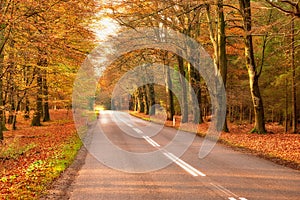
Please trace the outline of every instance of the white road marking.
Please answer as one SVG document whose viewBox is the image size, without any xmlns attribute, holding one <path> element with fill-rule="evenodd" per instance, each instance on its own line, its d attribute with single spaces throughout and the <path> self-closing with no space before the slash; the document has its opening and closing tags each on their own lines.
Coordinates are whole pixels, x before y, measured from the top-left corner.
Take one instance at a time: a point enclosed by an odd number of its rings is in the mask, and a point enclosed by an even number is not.
<svg viewBox="0 0 300 200">
<path fill-rule="evenodd" d="M 139 130 L 141 129 L 136 128 L 132 128 L 134 131 L 140 134 L 144 133 L 142 132 L 144 131 Z"/>
<path fill-rule="evenodd" d="M 193 167 L 179 158 L 174 155 L 174 154 L 168 152 L 163 154 L 166 156 L 182 168 L 189 173 L 194 176 L 206 176 L 206 175 Z"/>
<path fill-rule="evenodd" d="M 247 200 L 246 198 L 242 197 L 237 197 L 239 196 L 235 194 L 229 190 L 222 186 L 218 184 L 217 184 L 209 183 L 216 188 L 218 190 L 222 192 L 226 195 L 229 196 L 228 199 L 229 200 L 239 200 L 237 199 L 242 200 Z M 234 196 L 236 197 L 233 197 Z"/>
<path fill-rule="evenodd" d="M 153 146 L 155 147 L 159 147 L 161 146 L 149 137 L 147 136 L 143 136 L 144 139 Z"/>
<path fill-rule="evenodd" d="M 189 173 L 194 176 L 206 176 L 206 175 L 190 165 L 179 158 L 177 157 L 173 154 L 169 152 L 165 151 L 164 155 L 174 162 L 179 166 Z M 226 195 L 229 196 L 228 199 L 229 200 L 247 200 L 247 199 L 243 197 L 239 197 L 235 194 L 224 187 L 220 185 L 211 183 L 209 183 L 213 186 L 218 190 L 222 192 Z M 154 147 L 160 147 L 160 145 L 148 136 L 143 136 L 144 139 L 150 144 Z M 143 134 L 143 131 L 137 128 L 134 128 L 134 126 L 130 124 L 125 122 L 126 121 L 120 120 L 122 121 L 128 126 L 130 127 L 136 132 L 140 134 Z"/>
</svg>

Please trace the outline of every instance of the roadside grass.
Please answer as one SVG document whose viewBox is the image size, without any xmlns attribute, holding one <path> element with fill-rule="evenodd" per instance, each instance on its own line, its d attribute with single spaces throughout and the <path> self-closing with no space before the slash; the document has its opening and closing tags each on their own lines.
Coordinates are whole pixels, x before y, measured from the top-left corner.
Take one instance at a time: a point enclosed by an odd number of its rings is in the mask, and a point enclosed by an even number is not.
<svg viewBox="0 0 300 200">
<path fill-rule="evenodd" d="M 0 159 L 16 159 L 20 156 L 24 154 L 28 151 L 32 149 L 36 146 L 35 143 L 25 144 L 27 145 L 20 145 L 20 139 L 18 138 L 14 138 L 13 142 L 7 143 L 4 141 L 0 150 Z"/>
<path fill-rule="evenodd" d="M 40 196 L 45 194 L 51 184 L 73 161 L 78 151 L 81 147 L 82 143 L 76 132 L 74 124 L 72 121 L 72 116 L 64 110 L 60 110 L 51 112 L 52 121 L 45 123 L 40 127 L 29 127 L 24 124 L 29 123 L 22 120 L 23 125 L 19 126 L 18 130 L 14 131 L 8 131 L 4 133 L 5 138 L 3 143 L 0 146 L 0 199 L 39 199 Z"/>
<path fill-rule="evenodd" d="M 238 124 L 230 123 L 229 125 L 230 133 L 222 132 L 218 141 L 223 144 L 232 148 L 236 150 L 255 155 L 274 162 L 278 164 L 286 166 L 295 169 L 300 170 L 300 134 L 296 134 L 284 133 L 283 127 L 277 124 L 272 123 L 266 125 L 267 129 L 270 133 L 268 134 L 263 134 L 249 133 L 253 125 L 245 123 L 243 124 Z M 205 137 L 208 128 L 210 123 L 205 121 L 204 123 L 197 125 L 197 134 L 201 137 Z M 176 115 L 176 120 L 175 127 L 172 121 L 168 121 L 164 122 L 165 126 L 173 127 L 177 129 L 179 128 L 180 117 Z M 193 123 L 183 123 L 180 128 L 185 131 L 196 130 Z M 147 121 L 151 120 L 149 116 L 141 113 L 134 112 L 130 112 L 131 115 L 138 117 Z M 155 122 L 160 123 L 156 120 Z"/>
</svg>

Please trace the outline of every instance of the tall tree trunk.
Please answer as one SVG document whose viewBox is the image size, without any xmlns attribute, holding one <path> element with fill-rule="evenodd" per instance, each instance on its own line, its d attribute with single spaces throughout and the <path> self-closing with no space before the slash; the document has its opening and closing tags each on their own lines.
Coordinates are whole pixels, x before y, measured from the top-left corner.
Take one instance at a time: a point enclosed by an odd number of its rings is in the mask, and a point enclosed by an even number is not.
<svg viewBox="0 0 300 200">
<path fill-rule="evenodd" d="M 147 114 L 145 115 L 149 114 L 149 105 L 148 100 L 147 89 L 145 85 L 143 87 L 142 85 L 143 96 L 144 110 L 144 114 Z"/>
<path fill-rule="evenodd" d="M 217 9 L 218 17 L 218 50 L 219 64 L 218 69 L 222 77 L 224 86 L 226 89 L 227 75 L 227 65 L 226 46 L 226 42 L 225 25 L 223 6 L 223 0 L 218 0 L 218 11 Z M 223 131 L 225 132 L 229 132 L 229 131 L 227 123 L 227 113 L 226 111 L 225 122 L 224 120 Z"/>
<path fill-rule="evenodd" d="M 296 96 L 297 98 L 296 89 L 296 77 L 295 58 L 295 31 L 294 16 L 291 22 L 291 56 L 292 80 L 292 120 L 292 133 L 297 133 L 297 112 L 297 101 Z"/>
<path fill-rule="evenodd" d="M 3 101 L 3 78 L 2 80 L 3 74 L 3 61 L 4 57 L 2 53 L 0 51 L 0 77 L 1 75 L 0 80 L 0 141 L 2 141 L 4 139 L 3 134 L 3 126 L 4 118 Z M 0 36 L 1 38 L 1 34 Z"/>
<path fill-rule="evenodd" d="M 207 19 L 209 23 L 209 27 L 210 39 L 213 45 L 214 49 L 214 63 L 222 77 L 224 86 L 226 89 L 227 73 L 227 65 L 226 46 L 225 21 L 224 17 L 223 6 L 223 0 L 216 0 L 217 6 L 217 26 L 216 31 L 214 31 L 213 22 L 211 18 L 210 11 L 210 5 L 206 5 L 206 9 Z M 227 123 L 227 113 L 226 111 L 225 122 L 224 120 L 223 131 L 225 132 L 229 132 L 228 126 Z"/>
<path fill-rule="evenodd" d="M 184 61 L 182 57 L 178 55 L 177 58 L 178 62 L 178 66 L 180 74 L 181 74 L 180 79 L 181 88 L 182 92 L 181 101 L 181 116 L 182 114 L 181 122 L 184 123 L 188 122 L 188 110 L 187 93 L 185 77 L 184 62 Z"/>
<path fill-rule="evenodd" d="M 45 69 L 43 76 L 43 95 L 44 99 L 43 110 L 43 122 L 50 121 L 49 103 L 48 93 L 47 76 L 47 72 Z"/>
<path fill-rule="evenodd" d="M 36 96 L 36 106 L 33 117 L 31 125 L 34 126 L 41 126 L 41 121 L 43 107 L 42 102 L 42 93 L 43 89 L 42 78 L 41 71 L 39 68 L 37 71 L 37 84 L 38 90 Z"/>
<path fill-rule="evenodd" d="M 24 95 L 25 101 L 25 110 L 24 117 L 25 119 L 29 119 L 30 117 L 30 112 L 29 103 L 30 105 L 29 99 L 27 91 Z M 24 66 L 23 74 L 24 80 L 24 81 L 26 84 L 27 86 L 29 82 L 28 71 L 29 71 L 29 67 L 28 66 Z"/>
<path fill-rule="evenodd" d="M 9 56 L 8 65 L 8 71 L 7 69 L 8 77 L 8 83 L 9 81 L 8 90 L 8 100 L 10 105 L 8 121 L 7 123 L 10 124 L 12 124 L 14 119 L 15 105 L 15 90 L 14 75 L 15 71 L 14 66 L 15 68 L 14 59 L 14 54 L 12 50 L 9 52 L 8 58 Z M 9 43 L 10 48 L 13 49 L 14 47 L 14 42 L 12 39 Z"/>
<path fill-rule="evenodd" d="M 169 63 L 166 63 L 166 59 L 168 59 L 168 52 L 166 52 L 164 56 L 164 65 L 168 67 L 165 67 L 165 79 L 166 91 L 167 99 L 166 108 L 167 116 L 167 120 L 173 120 L 173 116 L 175 115 L 174 100 L 172 89 L 173 88 L 173 84 L 171 79 L 170 70 L 168 66 L 169 66 Z"/>
<path fill-rule="evenodd" d="M 30 117 L 30 113 L 29 102 L 30 104 L 28 97 L 28 96 L 26 93 L 25 100 L 25 110 L 24 117 L 25 119 L 29 119 Z"/>
<path fill-rule="evenodd" d="M 150 83 L 152 84 L 148 84 L 146 85 L 148 96 L 147 98 L 149 103 L 148 102 L 149 110 L 149 115 L 155 115 L 156 111 L 155 106 L 156 101 L 155 103 L 155 95 L 154 84 Z"/>
<path fill-rule="evenodd" d="M 289 97 L 288 90 L 288 80 L 286 76 L 285 81 L 285 102 L 284 117 L 285 117 L 284 121 L 285 133 L 289 132 L 288 131 L 288 95 Z M 285 64 L 285 73 L 287 73 L 287 67 Z"/>
<path fill-rule="evenodd" d="M 189 80 L 191 86 L 190 90 L 194 90 L 198 104 L 193 103 L 193 122 L 196 123 L 203 123 L 201 108 L 201 89 L 200 76 L 198 72 L 194 67 L 195 66 L 191 66 L 189 62 L 188 66 Z M 193 91 L 190 91 L 191 99 L 193 99 L 192 92 Z M 194 103 L 194 100 L 193 101 Z"/>
<path fill-rule="evenodd" d="M 137 111 L 140 113 L 144 112 L 144 109 L 143 96 L 141 89 L 142 88 L 138 88 L 137 93 L 137 101 L 138 105 L 137 107 Z"/>
<path fill-rule="evenodd" d="M 254 115 L 255 123 L 254 127 L 251 132 L 264 133 L 266 132 L 265 125 L 264 113 L 264 109 L 261 95 L 260 93 L 258 79 L 259 81 L 260 72 L 256 72 L 256 66 L 255 62 L 253 46 L 252 37 L 251 33 L 252 29 L 251 9 L 250 0 L 239 0 L 240 9 L 242 13 L 243 22 L 245 33 L 244 41 L 245 45 L 246 66 L 248 70 L 250 89 L 254 111 Z"/>
</svg>

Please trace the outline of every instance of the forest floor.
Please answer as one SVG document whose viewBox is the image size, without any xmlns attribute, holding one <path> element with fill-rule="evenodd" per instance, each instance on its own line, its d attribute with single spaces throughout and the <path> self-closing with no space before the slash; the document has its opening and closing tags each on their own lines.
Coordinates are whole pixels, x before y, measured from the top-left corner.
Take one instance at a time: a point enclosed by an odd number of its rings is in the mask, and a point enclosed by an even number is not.
<svg viewBox="0 0 300 200">
<path fill-rule="evenodd" d="M 253 128 L 253 124 L 244 123 L 240 124 L 233 123 L 229 123 L 228 125 L 230 132 L 228 133 L 222 132 L 219 138 L 219 142 L 231 147 L 236 150 L 255 155 L 272 161 L 278 164 L 286 166 L 295 169 L 300 170 L 300 134 L 285 133 L 283 126 L 276 123 L 270 123 L 266 124 L 267 134 L 262 134 L 250 133 L 251 129 Z M 185 123 L 181 125 L 181 129 L 188 131 L 192 128 L 194 130 L 197 130 L 197 134 L 202 137 L 205 137 L 207 131 L 210 124 L 210 122 L 205 122 L 198 125 L 195 129 L 194 124 L 190 123 Z M 179 128 L 180 116 L 175 116 L 176 122 L 174 126 L 173 121 L 164 121 L 165 126 Z M 142 113 L 131 112 L 132 115 L 136 116 L 145 120 L 150 120 L 149 116 Z M 158 118 L 152 120 L 158 123 L 163 122 Z"/>
<path fill-rule="evenodd" d="M 42 123 L 43 125 L 39 127 L 34 127 L 30 126 L 31 120 L 25 120 L 22 116 L 18 116 L 17 130 L 12 131 L 10 125 L 6 125 L 9 130 L 4 132 L 4 139 L 2 143 L 0 143 L 0 199 L 37 199 L 46 191 L 53 181 L 59 177 L 61 173 L 72 163 L 76 155 L 82 144 L 80 139 L 78 138 L 74 124 L 71 111 L 63 110 L 50 111 L 51 117 L 51 121 Z"/>
</svg>

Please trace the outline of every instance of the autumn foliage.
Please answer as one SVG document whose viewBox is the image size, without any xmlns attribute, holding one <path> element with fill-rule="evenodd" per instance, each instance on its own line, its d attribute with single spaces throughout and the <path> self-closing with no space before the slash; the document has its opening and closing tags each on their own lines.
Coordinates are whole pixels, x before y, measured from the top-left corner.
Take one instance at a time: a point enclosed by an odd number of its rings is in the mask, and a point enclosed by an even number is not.
<svg viewBox="0 0 300 200">
<path fill-rule="evenodd" d="M 37 199 L 50 185 L 53 180 L 58 177 L 63 170 L 71 163 L 81 145 L 80 139 L 78 139 L 74 124 L 72 121 L 72 112 L 65 110 L 57 110 L 55 111 L 51 111 L 52 121 L 46 123 L 41 127 L 29 127 L 29 120 L 20 121 L 20 129 L 15 131 L 5 131 L 5 140 L 0 146 L 0 199 Z"/>
</svg>

